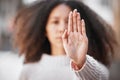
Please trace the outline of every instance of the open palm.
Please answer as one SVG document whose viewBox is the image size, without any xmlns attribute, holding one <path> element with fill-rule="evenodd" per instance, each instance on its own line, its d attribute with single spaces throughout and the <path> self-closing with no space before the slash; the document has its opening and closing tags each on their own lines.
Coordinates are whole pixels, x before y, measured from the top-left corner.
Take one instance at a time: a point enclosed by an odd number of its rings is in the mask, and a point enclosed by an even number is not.
<svg viewBox="0 0 120 80">
<path fill-rule="evenodd" d="M 70 12 L 68 22 L 68 26 L 67 31 L 66 29 L 62 36 L 63 44 L 66 54 L 77 64 L 79 65 L 83 65 L 85 61 L 86 57 L 86 55 L 88 48 L 88 39 L 86 35 L 85 27 L 85 23 L 83 19 L 81 21 L 80 13 L 78 13 L 76 9 L 72 12 Z"/>
</svg>

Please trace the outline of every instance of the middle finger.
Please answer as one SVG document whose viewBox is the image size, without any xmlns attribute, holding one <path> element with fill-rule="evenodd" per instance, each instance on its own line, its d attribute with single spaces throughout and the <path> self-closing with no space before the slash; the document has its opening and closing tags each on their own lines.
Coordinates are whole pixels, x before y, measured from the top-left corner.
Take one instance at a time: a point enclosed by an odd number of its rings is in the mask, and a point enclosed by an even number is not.
<svg viewBox="0 0 120 80">
<path fill-rule="evenodd" d="M 74 9 L 73 14 L 73 31 L 78 31 L 77 28 L 77 9 Z"/>
</svg>

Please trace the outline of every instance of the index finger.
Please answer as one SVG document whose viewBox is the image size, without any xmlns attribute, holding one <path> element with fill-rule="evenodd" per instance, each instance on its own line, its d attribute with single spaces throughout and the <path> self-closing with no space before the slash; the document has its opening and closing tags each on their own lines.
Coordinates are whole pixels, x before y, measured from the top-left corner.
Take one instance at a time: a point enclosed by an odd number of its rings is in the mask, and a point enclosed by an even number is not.
<svg viewBox="0 0 120 80">
<path fill-rule="evenodd" d="M 70 11 L 68 21 L 68 34 L 73 31 L 72 28 L 72 11 Z"/>
</svg>

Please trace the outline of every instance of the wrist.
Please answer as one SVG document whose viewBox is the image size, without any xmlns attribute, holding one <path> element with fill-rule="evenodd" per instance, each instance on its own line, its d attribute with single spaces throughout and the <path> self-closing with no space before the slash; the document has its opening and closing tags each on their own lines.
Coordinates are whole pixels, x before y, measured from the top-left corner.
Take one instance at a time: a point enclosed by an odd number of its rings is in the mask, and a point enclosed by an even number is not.
<svg viewBox="0 0 120 80">
<path fill-rule="evenodd" d="M 75 71 L 76 69 L 76 71 L 81 69 L 82 67 L 82 66 L 77 64 L 75 61 L 71 61 L 71 66 Z"/>
<path fill-rule="evenodd" d="M 86 59 L 85 57 L 85 59 L 80 62 L 82 63 L 78 63 L 73 60 L 71 62 L 71 66 L 75 71 L 76 69 L 76 71 L 81 69 L 85 63 Z"/>
</svg>

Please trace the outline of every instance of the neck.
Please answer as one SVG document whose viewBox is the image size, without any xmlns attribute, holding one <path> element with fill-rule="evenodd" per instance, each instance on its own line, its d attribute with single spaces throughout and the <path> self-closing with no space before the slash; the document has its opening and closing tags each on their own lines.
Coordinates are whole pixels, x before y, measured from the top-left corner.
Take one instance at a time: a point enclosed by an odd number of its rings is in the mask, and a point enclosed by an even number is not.
<svg viewBox="0 0 120 80">
<path fill-rule="evenodd" d="M 53 46 L 51 48 L 51 55 L 54 56 L 65 55 L 65 51 L 63 47 L 59 47 Z"/>
</svg>

